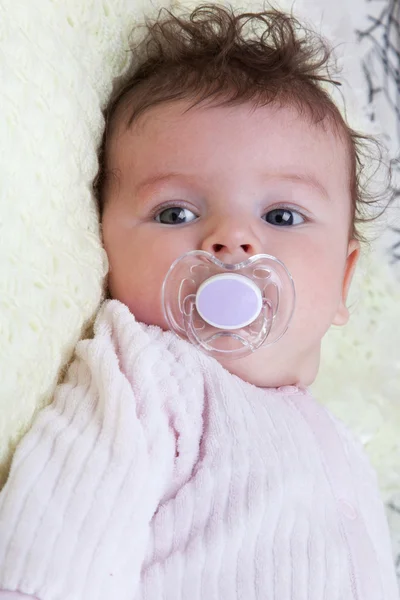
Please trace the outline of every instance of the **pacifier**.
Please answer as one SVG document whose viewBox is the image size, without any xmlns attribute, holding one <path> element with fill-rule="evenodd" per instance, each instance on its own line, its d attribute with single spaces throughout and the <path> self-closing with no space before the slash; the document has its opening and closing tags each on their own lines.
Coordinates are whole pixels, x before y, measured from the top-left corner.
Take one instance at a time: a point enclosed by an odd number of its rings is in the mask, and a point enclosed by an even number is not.
<svg viewBox="0 0 400 600">
<path fill-rule="evenodd" d="M 207 354 L 217 358 L 233 359 L 249 355 L 262 346 L 273 344 L 283 336 L 289 325 L 295 308 L 295 289 L 291 275 L 283 263 L 273 256 L 265 254 L 258 254 L 238 264 L 225 264 L 207 251 L 190 251 L 175 260 L 167 273 L 162 286 L 162 304 L 165 317 L 171 330 L 180 337 L 188 340 Z"/>
</svg>

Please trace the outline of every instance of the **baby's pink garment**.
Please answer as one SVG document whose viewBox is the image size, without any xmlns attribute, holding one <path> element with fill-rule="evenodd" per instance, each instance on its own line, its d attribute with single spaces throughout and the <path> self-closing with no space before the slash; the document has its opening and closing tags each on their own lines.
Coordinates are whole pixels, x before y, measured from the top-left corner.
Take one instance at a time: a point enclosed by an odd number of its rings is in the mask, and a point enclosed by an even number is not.
<svg viewBox="0 0 400 600">
<path fill-rule="evenodd" d="M 0 496 L 0 589 L 33 595 L 40 600 L 394 600 L 398 595 L 387 523 L 375 475 L 361 447 L 343 425 L 314 400 L 308 391 L 295 388 L 259 389 L 230 374 L 219 363 L 169 332 L 138 323 L 124 305 L 115 300 L 104 303 L 96 322 L 94 339 L 80 342 L 64 384 L 58 387 L 53 404 L 40 413 L 33 427 L 17 449 L 8 481 Z"/>
<path fill-rule="evenodd" d="M 3 600 L 32 600 L 33 598 L 32 596 L 28 596 L 24 594 L 22 594 L 18 592 L 14 592 L 0 591 L 0 599 Z"/>
</svg>

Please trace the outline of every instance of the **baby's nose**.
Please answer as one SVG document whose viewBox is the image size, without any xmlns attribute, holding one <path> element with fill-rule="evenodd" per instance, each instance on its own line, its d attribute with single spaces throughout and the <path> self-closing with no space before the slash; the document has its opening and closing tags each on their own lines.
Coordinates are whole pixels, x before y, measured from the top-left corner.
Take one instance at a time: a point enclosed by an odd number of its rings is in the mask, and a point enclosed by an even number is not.
<svg viewBox="0 0 400 600">
<path fill-rule="evenodd" d="M 244 223 L 239 221 L 234 222 L 231 221 L 227 222 L 220 222 L 203 241 L 201 249 L 210 253 L 223 262 L 231 264 L 235 264 L 241 262 L 254 255 L 262 252 L 261 245 L 252 229 Z"/>
</svg>

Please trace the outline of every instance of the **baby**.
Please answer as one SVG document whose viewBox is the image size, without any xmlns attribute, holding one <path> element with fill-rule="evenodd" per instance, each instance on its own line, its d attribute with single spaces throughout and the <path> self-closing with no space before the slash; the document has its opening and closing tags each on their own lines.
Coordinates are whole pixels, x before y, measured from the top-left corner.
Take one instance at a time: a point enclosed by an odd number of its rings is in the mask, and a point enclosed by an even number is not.
<svg viewBox="0 0 400 600">
<path fill-rule="evenodd" d="M 104 243 L 109 260 L 109 299 L 103 304 L 95 324 L 93 338 L 80 342 L 64 383 L 58 387 L 52 404 L 42 412 L 17 450 L 8 480 L 0 497 L 0 599 L 33 597 L 42 600 L 397 600 L 398 596 L 388 528 L 375 474 L 361 446 L 341 422 L 316 402 L 307 388 L 317 376 L 322 338 L 331 325 L 344 325 L 349 316 L 345 301 L 360 252 L 359 222 L 363 203 L 356 171 L 360 136 L 348 127 L 320 82 L 330 81 L 324 70 L 329 53 L 324 43 L 289 16 L 275 10 L 237 15 L 221 5 L 199 6 L 188 18 L 174 16 L 154 22 L 140 47 L 148 53 L 110 101 L 97 181 Z M 163 309 L 162 287 L 172 263 L 190 251 L 203 251 L 227 265 L 237 265 L 256 255 L 269 255 L 284 264 L 295 284 L 295 308 L 286 332 L 272 345 L 269 338 L 252 352 L 237 357 L 213 355 L 172 331 Z M 243 20 L 262 28 L 259 37 L 246 38 L 242 32 Z M 281 303 L 291 287 L 283 284 Z"/>
</svg>

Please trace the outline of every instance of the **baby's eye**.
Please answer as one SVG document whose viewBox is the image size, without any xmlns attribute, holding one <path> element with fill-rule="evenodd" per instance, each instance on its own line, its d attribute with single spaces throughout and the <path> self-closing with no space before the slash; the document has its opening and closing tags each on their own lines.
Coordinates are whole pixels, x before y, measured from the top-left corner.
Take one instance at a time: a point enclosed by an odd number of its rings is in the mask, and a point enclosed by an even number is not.
<svg viewBox="0 0 400 600">
<path fill-rule="evenodd" d="M 157 215 L 156 214 L 155 220 L 163 224 L 176 224 L 187 223 L 197 218 L 197 216 L 193 212 L 186 208 L 175 206 L 177 207 L 170 207 L 163 210 Z"/>
<path fill-rule="evenodd" d="M 263 217 L 267 222 L 273 225 L 278 226 L 292 226 L 301 224 L 305 222 L 305 218 L 298 212 L 294 210 L 285 208 L 277 208 L 279 209 L 274 209 L 266 213 Z"/>
</svg>

